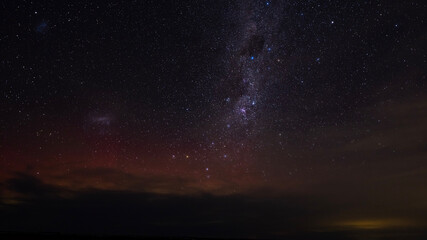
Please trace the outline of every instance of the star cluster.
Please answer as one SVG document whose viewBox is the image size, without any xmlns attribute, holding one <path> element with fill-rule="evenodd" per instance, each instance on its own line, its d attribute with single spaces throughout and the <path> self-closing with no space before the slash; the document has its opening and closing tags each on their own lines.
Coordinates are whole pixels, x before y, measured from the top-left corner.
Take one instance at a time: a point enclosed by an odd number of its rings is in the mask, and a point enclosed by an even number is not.
<svg viewBox="0 0 427 240">
<path fill-rule="evenodd" d="M 421 222 L 416 209 L 427 210 L 417 199 L 427 200 L 427 194 L 420 182 L 425 181 L 426 103 L 426 4 L 421 1 L 404 1 L 397 3 L 374 1 L 251 1 L 135 1 L 129 2 L 87 1 L 6 1 L 2 6 L 2 31 L 0 35 L 2 79 L 0 86 L 0 190 L 2 204 L 14 204 L 31 199 L 33 192 L 19 189 L 21 179 L 62 189 L 56 195 L 63 199 L 90 190 L 182 196 L 241 196 L 275 198 L 294 194 L 306 199 L 315 196 L 322 199 L 321 208 L 338 203 L 343 209 L 322 214 L 308 206 L 316 220 L 309 229 L 326 226 L 335 228 L 360 227 L 360 222 L 382 227 Z M 408 216 L 396 205 L 413 204 Z M 260 234 L 276 232 L 282 227 L 263 228 Z M 387 202 L 379 211 L 375 207 L 378 202 Z M 365 203 L 357 208 L 355 199 Z M 382 220 L 364 221 L 373 216 Z"/>
</svg>

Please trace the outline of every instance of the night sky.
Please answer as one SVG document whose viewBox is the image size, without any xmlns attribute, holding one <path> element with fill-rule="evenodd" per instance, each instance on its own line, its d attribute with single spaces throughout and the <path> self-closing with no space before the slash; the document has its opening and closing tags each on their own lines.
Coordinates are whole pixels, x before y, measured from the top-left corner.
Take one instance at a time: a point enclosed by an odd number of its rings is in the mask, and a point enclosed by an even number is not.
<svg viewBox="0 0 427 240">
<path fill-rule="evenodd" d="M 412 232 L 427 227 L 427 4 L 423 1 L 255 1 L 28 1 L 1 1 L 0 64 L 0 231 L 53 232 L 80 234 L 124 234 L 150 236 L 247 237 L 270 238 L 310 232 Z"/>
</svg>

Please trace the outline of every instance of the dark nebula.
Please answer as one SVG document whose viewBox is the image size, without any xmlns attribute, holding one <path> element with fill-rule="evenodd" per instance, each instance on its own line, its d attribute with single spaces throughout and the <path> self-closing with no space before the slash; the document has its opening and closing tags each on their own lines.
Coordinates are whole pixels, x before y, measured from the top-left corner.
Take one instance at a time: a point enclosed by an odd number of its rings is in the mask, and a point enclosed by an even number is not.
<svg viewBox="0 0 427 240">
<path fill-rule="evenodd" d="M 0 50 L 2 75 L 0 89 L 0 231 L 82 234 L 239 238 L 340 239 L 422 239 L 427 227 L 427 94 L 426 82 L 427 64 L 427 3 L 423 1 L 161 1 L 4 1 L 0 4 L 1 14 Z"/>
</svg>

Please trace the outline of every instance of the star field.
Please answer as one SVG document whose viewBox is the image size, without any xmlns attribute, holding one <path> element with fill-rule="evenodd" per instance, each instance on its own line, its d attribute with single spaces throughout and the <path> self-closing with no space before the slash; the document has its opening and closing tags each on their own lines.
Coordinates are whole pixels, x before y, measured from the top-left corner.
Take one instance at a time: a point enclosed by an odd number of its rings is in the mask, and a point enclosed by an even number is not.
<svg viewBox="0 0 427 240">
<path fill-rule="evenodd" d="M 170 209 L 169 213 L 153 213 L 154 219 L 174 219 L 181 203 L 190 214 L 184 227 L 179 220 L 170 224 L 169 234 L 193 235 L 185 229 L 196 225 L 191 217 L 208 225 L 217 221 L 217 230 L 201 227 L 196 236 L 245 237 L 283 236 L 291 231 L 361 229 L 366 225 L 375 229 L 427 226 L 425 220 L 427 193 L 422 183 L 426 180 L 427 105 L 426 84 L 426 3 L 419 1 L 388 2 L 376 1 L 252 1 L 59 1 L 7 1 L 2 4 L 2 30 L 0 35 L 2 80 L 0 84 L 0 210 L 33 202 L 56 198 L 65 205 L 88 200 L 92 193 L 109 196 L 113 199 L 139 198 L 131 194 L 144 194 L 178 202 L 176 208 L 166 200 L 158 209 Z M 247 221 L 225 217 L 227 203 L 238 206 L 240 202 L 250 209 Z M 209 206 L 214 201 L 219 212 L 204 215 L 182 203 L 187 201 Z M 147 221 L 149 234 L 160 234 L 153 222 Z M 12 221 L 0 230 L 13 230 L 19 225 Z M 121 232 L 147 233 L 136 231 L 137 227 L 122 228 Z M 253 228 L 263 215 L 266 223 Z M 245 216 L 237 207 L 233 216 Z M 234 231 L 226 224 L 243 226 Z M 47 223 L 43 231 L 56 230 Z M 20 214 L 9 212 L 11 218 Z M 144 198 L 145 206 L 152 204 Z"/>
</svg>

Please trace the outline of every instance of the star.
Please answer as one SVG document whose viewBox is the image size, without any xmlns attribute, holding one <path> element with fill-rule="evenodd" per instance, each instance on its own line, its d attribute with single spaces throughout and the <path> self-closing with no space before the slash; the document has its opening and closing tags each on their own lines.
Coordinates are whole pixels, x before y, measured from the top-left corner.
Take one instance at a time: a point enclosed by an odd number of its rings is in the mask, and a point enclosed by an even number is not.
<svg viewBox="0 0 427 240">
<path fill-rule="evenodd" d="M 84 4 L 72 4 L 65 1 L 20 1 L 16 4 L 4 4 L 4 30 L 1 35 L 2 63 L 7 69 L 0 94 L 1 136 L 6 141 L 0 141 L 0 211 L 6 210 L 7 218 L 0 219 L 2 229 L 88 231 L 87 223 L 91 230 L 144 234 L 209 236 L 245 238 L 290 238 L 285 234 L 302 229 L 310 232 L 326 230 L 356 233 L 361 225 L 348 223 L 380 223 L 374 232 L 396 230 L 384 225 L 405 219 L 426 225 L 425 214 L 416 214 L 427 200 L 423 193 L 427 165 L 419 159 L 424 156 L 425 114 L 422 110 L 427 100 L 425 57 L 425 5 L 421 0 L 405 1 L 349 1 L 329 1 L 264 0 L 181 2 L 171 4 L 164 1 L 105 1 Z M 60 213 L 70 213 L 73 220 L 54 223 L 52 219 L 61 219 Z M 118 229 L 109 229 L 108 219 L 118 219 Z M 36 221 L 25 216 L 48 211 Z M 384 204 L 379 205 L 365 204 L 367 198 Z M 399 192 L 393 191 L 394 182 L 399 182 Z M 138 216 L 144 216 L 143 221 L 133 224 Z M 51 203 L 59 206 L 52 209 L 45 208 Z M 402 197 L 409 211 L 401 207 Z M 256 222 L 261 215 L 265 223 Z"/>
</svg>

